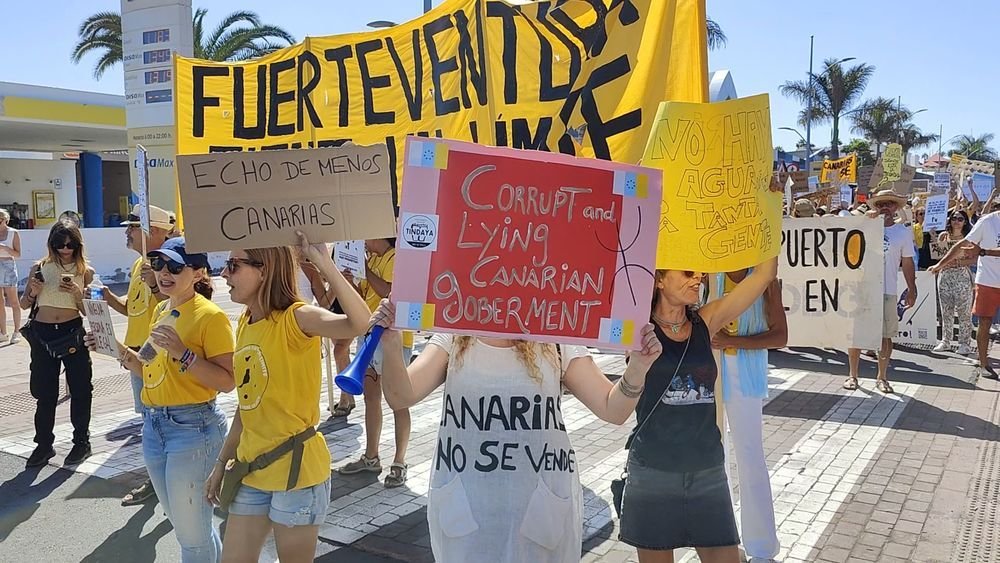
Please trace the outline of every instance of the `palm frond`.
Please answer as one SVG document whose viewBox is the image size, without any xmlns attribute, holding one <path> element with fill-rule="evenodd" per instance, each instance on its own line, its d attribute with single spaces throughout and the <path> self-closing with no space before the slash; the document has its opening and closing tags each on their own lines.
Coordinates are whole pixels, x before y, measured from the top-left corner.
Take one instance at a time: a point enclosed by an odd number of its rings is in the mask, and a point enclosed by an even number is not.
<svg viewBox="0 0 1000 563">
<path fill-rule="evenodd" d="M 710 18 L 707 18 L 706 22 L 707 28 L 707 40 L 709 49 L 714 50 L 723 47 L 727 44 L 728 39 L 721 27 L 717 22 Z"/>
<path fill-rule="evenodd" d="M 222 38 L 230 28 L 242 23 L 249 24 L 250 27 L 257 27 L 261 25 L 260 17 L 254 12 L 243 10 L 230 13 L 221 21 L 209 36 L 206 41 L 206 45 L 216 45 L 220 43 Z"/>
</svg>

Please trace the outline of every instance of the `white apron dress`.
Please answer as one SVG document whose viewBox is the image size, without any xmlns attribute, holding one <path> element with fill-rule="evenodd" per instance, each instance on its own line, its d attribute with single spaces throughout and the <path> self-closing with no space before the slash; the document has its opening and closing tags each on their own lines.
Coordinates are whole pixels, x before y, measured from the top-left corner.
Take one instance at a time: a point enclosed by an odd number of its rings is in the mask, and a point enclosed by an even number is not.
<svg viewBox="0 0 1000 563">
<path fill-rule="evenodd" d="M 514 349 L 492 347 L 475 340 L 465 353 L 458 368 L 452 358 L 445 385 L 438 443 L 432 465 L 427 512 L 432 547 L 436 560 L 444 563 L 485 562 L 579 562 L 582 543 L 582 495 L 578 465 L 561 414 L 561 373 L 538 353 L 543 381 L 535 381 L 518 359 Z M 563 370 L 573 358 L 589 354 L 583 346 L 561 346 Z M 439 333 L 429 341 L 451 354 L 453 337 Z"/>
</svg>

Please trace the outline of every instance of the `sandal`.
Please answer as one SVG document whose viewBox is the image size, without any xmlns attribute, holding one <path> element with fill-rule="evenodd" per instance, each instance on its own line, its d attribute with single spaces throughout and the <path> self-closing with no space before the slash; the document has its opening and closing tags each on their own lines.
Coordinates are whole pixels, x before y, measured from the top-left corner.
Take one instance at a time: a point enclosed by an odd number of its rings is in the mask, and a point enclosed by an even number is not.
<svg viewBox="0 0 1000 563">
<path fill-rule="evenodd" d="M 150 481 L 148 480 L 138 487 L 134 489 L 124 496 L 121 502 L 121 506 L 132 506 L 142 504 L 150 498 L 155 498 L 156 494 Z"/>
<path fill-rule="evenodd" d="M 876 384 L 876 389 L 877 389 L 885 394 L 891 394 L 895 392 L 887 380 L 883 379 L 877 379 Z"/>
<path fill-rule="evenodd" d="M 331 411 L 333 417 L 347 417 L 353 410 L 356 406 L 356 404 L 352 404 L 347 406 L 337 404 Z"/>
<path fill-rule="evenodd" d="M 388 475 L 384 479 L 384 484 L 385 488 L 395 488 L 400 487 L 405 484 L 407 476 L 407 464 L 393 463 L 390 467 Z"/>
<path fill-rule="evenodd" d="M 850 377 L 844 382 L 843 387 L 844 389 L 853 391 L 858 389 L 859 387 L 858 379 L 855 377 Z"/>
</svg>

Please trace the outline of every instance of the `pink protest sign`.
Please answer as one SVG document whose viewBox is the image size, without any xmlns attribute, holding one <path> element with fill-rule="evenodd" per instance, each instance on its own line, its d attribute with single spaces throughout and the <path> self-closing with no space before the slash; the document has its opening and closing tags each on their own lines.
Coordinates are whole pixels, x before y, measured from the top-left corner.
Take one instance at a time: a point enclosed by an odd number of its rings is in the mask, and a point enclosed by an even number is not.
<svg viewBox="0 0 1000 563">
<path fill-rule="evenodd" d="M 490 147 L 457 141 L 413 137 L 407 138 L 392 298 L 397 307 L 396 327 L 592 346 L 616 349 L 637 348 L 640 329 L 649 319 L 661 199 L 661 172 L 655 169 L 543 152 Z"/>
</svg>

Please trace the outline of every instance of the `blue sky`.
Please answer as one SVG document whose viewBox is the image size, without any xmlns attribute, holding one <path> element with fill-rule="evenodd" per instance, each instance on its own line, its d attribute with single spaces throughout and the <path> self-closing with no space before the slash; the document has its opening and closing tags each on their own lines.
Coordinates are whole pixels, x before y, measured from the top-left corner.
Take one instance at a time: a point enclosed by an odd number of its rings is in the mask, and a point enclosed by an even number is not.
<svg viewBox="0 0 1000 563">
<path fill-rule="evenodd" d="M 711 69 L 730 69 L 741 97 L 766 91 L 771 95 L 774 144 L 793 149 L 797 135 L 776 128 L 795 125 L 799 104 L 780 95 L 777 88 L 785 81 L 805 78 L 809 61 L 809 34 L 815 35 L 815 65 L 827 58 L 854 57 L 877 67 L 865 96 L 899 97 L 911 110 L 927 109 L 914 119 L 923 130 L 936 133 L 943 124 L 945 139 L 964 133 L 1000 132 L 1000 108 L 996 101 L 1000 83 L 995 57 L 1000 44 L 994 24 L 1000 20 L 1000 5 L 991 2 L 911 0 L 842 0 L 838 2 L 791 2 L 732 0 L 708 0 L 708 13 L 721 24 L 729 39 L 728 46 L 711 53 Z M 89 14 L 102 10 L 119 10 L 119 0 L 38 0 L 6 3 L 0 29 L 0 80 L 121 94 L 123 86 L 120 70 L 112 71 L 98 82 L 90 74 L 96 55 L 75 66 L 69 59 L 79 23 Z M 240 8 L 255 11 L 267 22 L 282 26 L 298 38 L 308 35 L 328 35 L 365 29 L 366 22 L 378 19 L 401 21 L 417 16 L 422 8 L 422 0 L 288 0 L 277 2 L 273 0 L 195 0 L 195 6 L 208 7 L 210 26 L 223 14 Z M 829 141 L 829 126 L 813 128 L 813 142 L 821 146 Z M 846 142 L 851 136 L 848 124 L 842 123 L 841 139 Z"/>
</svg>

